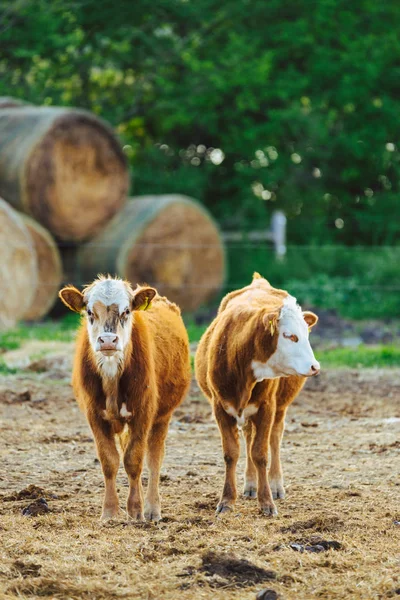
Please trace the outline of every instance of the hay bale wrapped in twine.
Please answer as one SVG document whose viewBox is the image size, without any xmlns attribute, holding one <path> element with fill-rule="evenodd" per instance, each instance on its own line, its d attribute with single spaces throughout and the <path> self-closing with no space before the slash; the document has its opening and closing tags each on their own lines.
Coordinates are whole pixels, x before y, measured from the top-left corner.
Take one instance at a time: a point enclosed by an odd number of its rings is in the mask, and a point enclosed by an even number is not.
<svg viewBox="0 0 400 600">
<path fill-rule="evenodd" d="M 79 242 L 95 235 L 124 204 L 129 183 L 126 160 L 120 145 L 111 129 L 103 122 L 88 112 L 73 109 L 28 106 L 0 109 L 0 192 L 14 208 L 33 217 L 59 239 Z"/>
<path fill-rule="evenodd" d="M 125 207 L 109 224 L 105 229 L 92 240 L 78 248 L 75 263 L 75 274 L 81 283 L 89 282 L 100 272 L 120 275 L 133 283 L 146 282 L 157 287 L 159 293 L 166 296 L 187 311 L 194 310 L 211 298 L 222 287 L 225 277 L 225 256 L 223 243 L 217 226 L 208 213 L 199 203 L 182 195 L 138 196 L 129 200 Z"/>
<path fill-rule="evenodd" d="M 63 271 L 60 253 L 54 239 L 48 231 L 37 222 L 31 218 L 25 215 L 21 215 L 22 219 L 30 234 L 35 248 L 38 268 L 38 285 L 30 307 L 24 315 L 24 319 L 29 320 L 36 320 L 45 316 L 53 306 L 58 294 L 62 280 Z"/>
<path fill-rule="evenodd" d="M 25 315 L 31 304 L 36 292 L 38 279 L 38 274 L 36 254 L 31 237 L 19 214 L 10 207 L 4 200 L 0 198 L 0 329 L 5 329 L 11 327 Z"/>
</svg>

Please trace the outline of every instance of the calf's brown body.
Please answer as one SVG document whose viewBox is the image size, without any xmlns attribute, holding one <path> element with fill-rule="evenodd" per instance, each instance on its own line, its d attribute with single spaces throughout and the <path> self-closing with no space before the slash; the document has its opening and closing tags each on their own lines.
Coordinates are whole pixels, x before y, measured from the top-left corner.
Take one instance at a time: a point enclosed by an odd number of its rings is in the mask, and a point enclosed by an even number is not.
<svg viewBox="0 0 400 600">
<path fill-rule="evenodd" d="M 232 508 L 237 497 L 236 482 L 236 468 L 240 453 L 238 423 L 241 422 L 246 443 L 247 460 L 245 478 L 244 495 L 248 497 L 258 497 L 260 508 L 266 514 L 273 515 L 277 513 L 273 498 L 284 498 L 284 491 L 280 452 L 286 411 L 305 383 L 306 377 L 296 375 L 266 379 L 258 381 L 254 374 L 253 361 L 266 363 L 276 350 L 278 335 L 277 317 L 284 301 L 288 296 L 287 292 L 272 288 L 266 280 L 255 274 L 252 284 L 229 294 L 222 299 L 217 316 L 200 340 L 195 359 L 196 376 L 200 387 L 212 405 L 215 417 L 220 430 L 226 471 L 224 485 L 217 512 L 224 512 Z M 270 447 L 271 453 L 270 469 L 267 476 L 268 451 Z M 305 313 L 312 316 L 313 325 L 318 318 L 311 313 Z"/>
<path fill-rule="evenodd" d="M 157 294 L 152 290 L 150 307 L 146 311 L 149 301 L 144 302 L 140 288 L 135 293 L 140 299 L 141 307 L 133 306 L 131 331 L 116 375 L 110 374 L 99 365 L 99 359 L 91 342 L 86 321 L 90 316 L 84 317 L 78 333 L 73 371 L 73 387 L 76 398 L 88 421 L 93 433 L 104 476 L 105 490 L 102 518 L 110 518 L 117 515 L 119 506 L 115 482 L 120 460 L 117 442 L 121 446 L 124 466 L 129 479 L 128 514 L 135 519 L 143 518 L 143 505 L 141 475 L 145 457 L 149 472 L 149 480 L 144 510 L 145 517 L 154 521 L 161 518 L 158 486 L 165 441 L 172 412 L 183 400 L 190 382 L 190 367 L 188 337 L 177 306 Z M 106 331 L 112 329 L 113 317 L 108 314 Z M 107 308 L 107 313 L 112 313 L 115 307 Z"/>
</svg>

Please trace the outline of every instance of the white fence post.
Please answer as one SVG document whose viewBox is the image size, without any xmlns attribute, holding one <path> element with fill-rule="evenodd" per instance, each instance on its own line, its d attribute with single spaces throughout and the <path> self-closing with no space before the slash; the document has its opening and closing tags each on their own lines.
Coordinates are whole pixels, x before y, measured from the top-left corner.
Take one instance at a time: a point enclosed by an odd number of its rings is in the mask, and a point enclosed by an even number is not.
<svg viewBox="0 0 400 600">
<path fill-rule="evenodd" d="M 287 219 L 285 215 L 282 211 L 274 211 L 271 218 L 270 230 L 254 230 L 245 234 L 239 231 L 233 232 L 223 232 L 222 236 L 224 240 L 229 242 L 254 241 L 254 242 L 269 241 L 273 242 L 276 258 L 282 260 L 286 253 L 286 227 Z"/>
<path fill-rule="evenodd" d="M 286 227 L 287 219 L 285 215 L 282 211 L 276 211 L 272 214 L 271 223 L 271 230 L 277 258 L 283 258 L 286 253 Z"/>
</svg>

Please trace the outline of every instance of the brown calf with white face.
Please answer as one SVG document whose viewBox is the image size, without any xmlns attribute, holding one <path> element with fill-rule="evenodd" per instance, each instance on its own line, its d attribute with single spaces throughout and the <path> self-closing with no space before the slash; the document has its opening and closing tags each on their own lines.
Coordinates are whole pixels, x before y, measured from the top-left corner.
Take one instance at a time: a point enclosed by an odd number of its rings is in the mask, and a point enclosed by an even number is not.
<svg viewBox="0 0 400 600">
<path fill-rule="evenodd" d="M 122 449 L 124 466 L 129 479 L 128 514 L 135 519 L 143 519 L 143 504 L 141 476 L 145 456 L 149 472 L 149 480 L 144 509 L 145 518 L 156 521 L 161 518 L 159 491 L 159 476 L 164 453 L 164 445 L 172 412 L 183 400 L 190 382 L 190 364 L 188 338 L 178 307 L 161 296 L 152 287 L 138 286 L 134 291 L 129 283 L 118 279 L 100 277 L 81 292 L 72 285 L 60 290 L 60 298 L 71 309 L 84 315 L 78 335 L 73 371 L 73 389 L 78 402 L 85 414 L 93 432 L 105 480 L 105 492 L 102 515 L 103 519 L 115 517 L 120 509 L 115 484 L 120 461 L 117 445 L 118 438 Z"/>
<path fill-rule="evenodd" d="M 195 364 L 197 380 L 202 390 L 213 406 L 214 414 L 220 430 L 226 470 L 225 482 L 217 513 L 232 509 L 236 498 L 236 468 L 239 456 L 239 443 L 238 426 L 243 427 L 246 443 L 247 463 L 245 477 L 244 496 L 257 497 L 263 514 L 276 515 L 277 510 L 272 498 L 284 498 L 283 478 L 280 457 L 280 449 L 286 410 L 304 385 L 306 378 L 318 374 L 320 367 L 309 344 L 308 333 L 318 320 L 317 316 L 310 312 L 302 312 L 295 299 L 285 291 L 272 288 L 268 282 L 255 272 L 251 285 L 226 295 L 221 302 L 218 314 L 201 339 L 196 353 Z M 271 460 L 268 478 L 267 471 L 269 446 L 271 450 Z"/>
</svg>

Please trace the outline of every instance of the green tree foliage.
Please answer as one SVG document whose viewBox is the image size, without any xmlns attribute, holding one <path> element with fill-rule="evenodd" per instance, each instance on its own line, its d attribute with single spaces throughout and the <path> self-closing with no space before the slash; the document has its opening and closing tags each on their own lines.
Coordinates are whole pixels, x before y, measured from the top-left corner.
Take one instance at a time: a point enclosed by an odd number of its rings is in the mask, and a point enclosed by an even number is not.
<svg viewBox="0 0 400 600">
<path fill-rule="evenodd" d="M 232 0 L 223 3 L 212 0 L 119 0 L 0 0 L 0 95 L 13 95 L 36 104 L 60 104 L 86 107 L 113 123 L 122 138 L 131 162 L 135 194 L 180 191 L 200 198 L 225 227 L 262 227 L 273 208 L 284 209 L 289 217 L 289 240 L 293 243 L 391 244 L 400 241 L 398 189 L 400 162 L 400 121 L 397 114 L 400 95 L 400 4 L 395 0 L 349 2 L 345 0 Z"/>
</svg>

